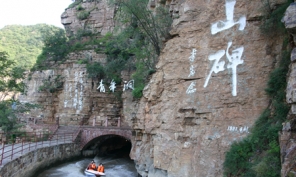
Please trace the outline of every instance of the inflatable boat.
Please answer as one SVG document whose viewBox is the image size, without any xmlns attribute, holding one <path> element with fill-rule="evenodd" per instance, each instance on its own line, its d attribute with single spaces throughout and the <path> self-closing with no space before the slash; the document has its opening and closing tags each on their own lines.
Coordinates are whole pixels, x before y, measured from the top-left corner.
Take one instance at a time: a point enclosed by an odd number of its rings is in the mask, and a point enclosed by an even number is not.
<svg viewBox="0 0 296 177">
<path fill-rule="evenodd" d="M 100 172 L 92 170 L 88 170 L 86 167 L 85 172 L 85 173 L 87 176 L 94 175 L 98 177 L 101 176 L 105 176 L 105 173 Z"/>
</svg>

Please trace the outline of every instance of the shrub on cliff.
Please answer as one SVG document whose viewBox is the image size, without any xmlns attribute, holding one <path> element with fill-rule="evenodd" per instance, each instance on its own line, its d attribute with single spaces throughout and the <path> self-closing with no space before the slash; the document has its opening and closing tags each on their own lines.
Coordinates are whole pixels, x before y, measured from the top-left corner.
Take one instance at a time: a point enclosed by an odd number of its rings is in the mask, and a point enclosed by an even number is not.
<svg viewBox="0 0 296 177">
<path fill-rule="evenodd" d="M 44 45 L 42 49 L 42 53 L 38 56 L 36 63 L 32 69 L 33 71 L 36 70 L 40 70 L 50 68 L 50 61 L 53 61 L 55 64 L 57 61 L 61 61 L 64 60 L 67 55 L 70 51 L 71 50 L 69 42 L 64 29 L 53 27 L 45 31 L 43 31 L 43 39 Z"/>
<path fill-rule="evenodd" d="M 24 78 L 24 73 L 25 69 L 19 67 L 15 67 L 15 62 L 11 60 L 8 59 L 8 54 L 5 52 L 1 52 L 0 50 L 0 101 L 1 101 L 5 100 L 8 95 L 14 95 L 20 92 L 24 92 L 25 86 L 25 85 L 22 81 Z"/>
<path fill-rule="evenodd" d="M 14 132 L 19 130 L 23 125 L 18 119 L 18 115 L 22 114 L 30 110 L 38 107 L 39 106 L 35 104 L 25 103 L 21 103 L 15 100 L 3 100 L 5 101 L 0 101 L 0 126 L 1 130 L 5 132 L 5 133 L 10 132 Z"/>
<path fill-rule="evenodd" d="M 82 11 L 77 14 L 77 18 L 80 20 L 84 20 L 87 19 L 90 14 L 90 12 L 85 10 Z"/>
<path fill-rule="evenodd" d="M 249 176 L 256 177 L 276 177 L 280 176 L 281 165 L 280 158 L 280 151 L 278 139 L 278 132 L 282 129 L 282 124 L 286 118 L 290 107 L 285 103 L 286 76 L 290 62 L 290 58 L 287 51 L 284 51 L 282 55 L 282 59 L 278 68 L 277 68 L 270 74 L 270 78 L 268 82 L 268 87 L 266 90 L 267 94 L 270 96 L 272 101 L 269 107 L 260 116 L 253 126 L 250 134 L 242 141 L 233 143 L 230 149 L 226 154 L 226 157 L 224 163 L 224 176 L 231 177 L 245 177 Z M 287 48 L 285 45 L 283 48 Z"/>
<path fill-rule="evenodd" d="M 262 0 L 263 5 L 262 9 L 262 13 L 264 14 L 262 17 L 262 22 L 263 22 L 260 28 L 263 34 L 268 36 L 281 35 L 285 34 L 286 30 L 284 25 L 281 21 L 282 18 L 288 6 L 293 2 L 295 1 L 291 0 L 286 0 L 286 2 L 283 1 L 284 3 L 285 4 L 277 5 L 275 9 L 275 4 L 269 0 Z"/>
<path fill-rule="evenodd" d="M 17 114 L 25 112 L 32 108 L 36 107 L 36 105 L 28 104 L 22 104 L 12 99 L 6 100 L 6 96 L 10 94 L 10 95 L 19 93 L 23 93 L 25 88 L 25 84 L 21 81 L 24 79 L 24 69 L 15 66 L 15 62 L 8 59 L 8 56 L 6 52 L 0 52 L 0 127 L 4 132 L 15 131 L 21 126 L 17 119 Z"/>
<path fill-rule="evenodd" d="M 289 40 L 287 39 L 283 41 L 282 52 L 282 58 L 278 66 L 270 75 L 267 85 L 268 86 L 265 90 L 270 97 L 271 101 L 269 106 L 260 116 L 253 126 L 249 135 L 242 141 L 233 143 L 230 149 L 226 154 L 226 157 L 223 165 L 224 167 L 224 176 L 229 177 L 279 177 L 281 169 L 280 150 L 278 133 L 282 128 L 282 123 L 286 120 L 289 109 L 290 109 L 285 100 L 287 82 L 286 77 L 289 69 L 290 59 L 290 51 Z M 276 9 L 269 9 L 268 13 L 263 19 L 263 24 L 261 27 L 263 34 L 273 36 L 276 31 L 277 35 L 286 33 L 280 21 L 284 14 L 285 10 L 292 1 L 288 0 L 285 4 L 283 4 Z M 269 0 L 265 0 L 268 6 L 270 5 Z"/>
<path fill-rule="evenodd" d="M 168 9 L 164 7 L 159 7 L 153 13 L 148 7 L 148 0 L 114 0 L 110 3 L 117 6 L 116 18 L 118 25 L 117 29 L 114 34 L 109 34 L 98 41 L 98 44 L 103 44 L 105 53 L 107 54 L 107 63 L 105 67 L 106 74 L 109 79 L 114 78 L 120 78 L 121 71 L 125 70 L 134 72 L 132 77 L 135 81 L 135 88 L 133 92 L 134 97 L 139 98 L 142 96 L 142 92 L 148 77 L 155 69 L 155 65 L 163 45 L 163 42 L 170 37 L 169 31 L 172 21 Z M 101 50 L 97 51 L 101 53 Z"/>
<path fill-rule="evenodd" d="M 63 76 L 59 75 L 57 75 L 57 76 L 53 78 L 49 77 L 48 79 L 44 79 L 41 86 L 39 86 L 38 91 L 46 91 L 50 93 L 53 93 L 63 88 L 64 78 Z"/>
<path fill-rule="evenodd" d="M 72 8 L 80 4 L 81 2 L 82 4 L 82 0 L 75 0 L 73 3 L 68 6 L 68 8 Z"/>
</svg>

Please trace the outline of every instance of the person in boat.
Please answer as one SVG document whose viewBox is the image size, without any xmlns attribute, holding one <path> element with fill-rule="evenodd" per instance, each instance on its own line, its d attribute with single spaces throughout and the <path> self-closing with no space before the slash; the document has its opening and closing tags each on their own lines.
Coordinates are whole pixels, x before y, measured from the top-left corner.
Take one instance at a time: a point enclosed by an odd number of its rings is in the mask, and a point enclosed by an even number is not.
<svg viewBox="0 0 296 177">
<path fill-rule="evenodd" d="M 89 165 L 87 169 L 90 170 L 96 170 L 96 166 L 94 160 L 92 160 L 92 161 Z"/>
<path fill-rule="evenodd" d="M 102 163 L 100 163 L 97 169 L 98 172 L 100 172 L 104 173 L 104 167 Z"/>
</svg>

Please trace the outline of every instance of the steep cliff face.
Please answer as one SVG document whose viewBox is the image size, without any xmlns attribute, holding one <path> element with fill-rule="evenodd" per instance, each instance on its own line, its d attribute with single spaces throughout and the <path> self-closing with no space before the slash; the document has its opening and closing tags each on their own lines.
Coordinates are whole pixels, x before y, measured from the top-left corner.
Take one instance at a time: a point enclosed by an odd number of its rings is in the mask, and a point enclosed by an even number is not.
<svg viewBox="0 0 296 177">
<path fill-rule="evenodd" d="M 38 101 L 44 105 L 44 116 L 49 120 L 59 116 L 61 122 L 65 124 L 78 124 L 84 117 L 91 124 L 92 119 L 97 117 L 96 122 L 103 122 L 106 116 L 116 117 L 121 116 L 124 125 L 132 127 L 134 131 L 132 142 L 131 158 L 135 161 L 139 175 L 153 177 L 202 176 L 215 177 L 222 176 L 222 166 L 225 153 L 234 141 L 239 140 L 248 135 L 250 129 L 263 110 L 268 106 L 269 100 L 264 90 L 270 73 L 276 65 L 280 57 L 280 52 L 283 39 L 280 35 L 272 38 L 264 36 L 260 31 L 262 11 L 262 4 L 260 0 L 250 2 L 243 0 L 168 0 L 164 3 L 170 8 L 174 20 L 171 32 L 172 38 L 166 42 L 159 59 L 156 72 L 144 89 L 144 95 L 140 101 L 134 101 L 129 91 L 122 94 L 123 102 L 114 101 L 114 95 L 97 92 L 98 83 L 86 78 L 86 70 L 84 65 L 74 64 L 78 59 L 90 56 L 95 61 L 104 62 L 106 56 L 102 54 L 97 54 L 93 51 L 85 51 L 69 55 L 66 63 L 58 66 L 54 71 L 47 72 L 66 77 L 63 88 L 57 93 L 38 93 L 37 86 L 41 82 L 40 73 L 35 73 L 29 84 L 31 89 L 27 97 L 22 97 L 23 101 Z M 62 14 L 62 21 L 68 34 L 77 33 L 79 28 L 87 29 L 105 34 L 114 27 L 113 16 L 115 10 L 107 6 L 107 1 L 82 2 L 82 7 L 86 9 L 92 9 L 89 18 L 81 21 L 76 18 L 78 11 L 76 7 L 68 9 Z M 165 1 L 153 1 L 149 2 L 151 8 Z M 274 0 L 270 5 L 274 6 L 283 2 Z M 130 73 L 123 75 L 124 80 L 130 79 Z"/>
<path fill-rule="evenodd" d="M 283 128 L 280 134 L 281 161 L 282 163 L 281 176 L 285 177 L 288 176 L 296 176 L 296 161 L 295 157 L 296 153 L 296 141 L 295 143 L 296 136 L 296 132 L 295 134 L 296 128 L 296 112 L 295 105 L 296 107 L 295 83 L 296 79 L 295 71 L 296 73 L 295 64 L 295 55 L 296 50 L 295 47 L 292 51 L 291 56 L 290 72 L 288 76 L 288 83 L 286 93 L 286 100 L 291 106 L 289 114 L 285 123 L 283 123 Z M 284 23 L 287 30 L 293 37 L 294 46 L 296 45 L 295 34 L 296 25 L 295 21 L 296 15 L 296 4 L 292 3 L 287 9 L 284 17 L 281 21 Z"/>
<path fill-rule="evenodd" d="M 272 38 L 265 37 L 260 31 L 261 22 L 257 20 L 262 14 L 262 6 L 261 1 L 254 1 L 250 2 L 238 0 L 234 1 L 217 1 L 187 0 L 185 1 L 172 1 L 171 5 L 175 18 L 171 34 L 175 37 L 166 43 L 157 66 L 157 70 L 144 90 L 144 96 L 140 101 L 133 127 L 138 133 L 137 141 L 133 145 L 131 156 L 137 163 L 139 172 L 143 176 L 211 176 L 215 177 L 222 176 L 222 165 L 225 153 L 233 142 L 241 139 L 247 135 L 254 122 L 268 105 L 269 102 L 264 90 L 270 72 L 278 62 L 282 41 L 280 36 Z"/>
<path fill-rule="evenodd" d="M 104 35 L 108 32 L 112 31 L 114 27 L 114 13 L 115 9 L 112 7 L 108 6 L 108 0 L 92 0 L 90 1 L 83 1 L 83 2 L 79 7 L 77 6 L 70 8 L 66 9 L 65 11 L 61 16 L 61 23 L 63 24 L 68 35 L 73 35 L 82 30 L 88 30 L 95 33 L 99 33 L 103 35 Z M 82 18 L 83 14 L 88 14 L 90 15 L 85 15 L 85 18 Z"/>
<path fill-rule="evenodd" d="M 104 82 L 105 92 L 99 92 L 97 88 L 99 85 L 100 80 L 95 80 L 88 78 L 86 64 L 78 64 L 80 60 L 87 60 L 91 63 L 98 62 L 103 65 L 106 61 L 106 55 L 101 53 L 96 53 L 93 49 L 69 53 L 62 64 L 51 62 L 49 65 L 53 66 L 51 70 L 33 72 L 31 79 L 26 80 L 28 85 L 27 94 L 19 97 L 20 101 L 25 102 L 32 102 L 40 104 L 42 107 L 31 112 L 31 117 L 38 117 L 45 123 L 54 123 L 58 120 L 60 125 L 77 125 L 81 124 L 92 125 L 110 125 L 117 126 L 119 117 L 121 117 L 121 126 L 127 126 L 127 124 L 122 116 L 122 104 L 116 94 L 112 94 L 109 90 L 109 83 Z M 73 36 L 81 33 L 90 32 L 99 35 L 103 35 L 111 31 L 114 27 L 113 20 L 114 12 L 114 8 L 109 7 L 106 0 L 98 1 L 85 1 L 78 6 L 77 5 L 72 8 L 68 8 L 61 16 L 61 21 L 64 25 L 68 36 Z M 60 77 L 63 85 L 58 91 L 52 93 L 48 91 L 40 91 L 40 86 L 44 86 L 44 81 L 55 82 L 56 77 Z M 88 14 L 85 19 L 79 21 L 79 16 L 82 12 Z M 122 86 L 116 85 L 116 92 L 122 92 Z M 83 40 L 87 40 L 85 37 Z"/>
<path fill-rule="evenodd" d="M 89 51 L 85 51 L 69 54 L 66 61 L 62 64 L 57 65 L 55 69 L 43 71 L 34 72 L 31 79 L 27 81 L 28 89 L 27 95 L 20 96 L 20 101 L 25 102 L 30 102 L 39 103 L 43 107 L 32 112 L 32 117 L 41 117 L 45 123 L 54 123 L 58 118 L 61 125 L 71 125 L 88 124 L 92 125 L 94 123 L 98 125 L 113 124 L 117 124 L 118 119 L 121 115 L 122 104 L 115 95 L 108 91 L 107 85 L 106 88 L 107 92 L 99 92 L 97 89 L 99 81 L 88 78 L 88 75 L 85 64 L 77 64 L 77 61 L 83 58 L 91 57 L 92 62 L 97 62 L 104 63 L 106 58 L 105 54 L 98 54 L 91 50 Z M 63 79 L 63 87 L 56 92 L 52 93 L 44 91 L 40 92 L 39 88 L 44 84 L 44 81 L 49 81 L 54 82 L 54 80 L 57 76 L 61 76 Z M 115 91 L 121 91 L 123 88 L 118 85 Z M 121 125 L 125 126 L 124 121 Z"/>
</svg>

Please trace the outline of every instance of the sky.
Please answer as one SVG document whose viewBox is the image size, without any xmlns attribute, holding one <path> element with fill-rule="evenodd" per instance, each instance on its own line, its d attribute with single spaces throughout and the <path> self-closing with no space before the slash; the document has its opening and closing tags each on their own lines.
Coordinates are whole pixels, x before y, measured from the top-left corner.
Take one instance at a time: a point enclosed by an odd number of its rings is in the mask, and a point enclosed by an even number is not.
<svg viewBox="0 0 296 177">
<path fill-rule="evenodd" d="M 0 29 L 7 25 L 33 25 L 43 23 L 50 25 L 53 25 L 59 27 L 64 28 L 61 22 L 61 15 L 65 10 L 72 2 L 72 0 L 0 0 Z"/>
</svg>

